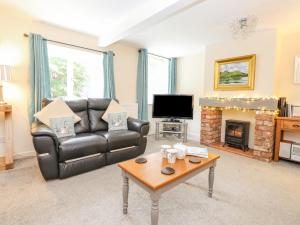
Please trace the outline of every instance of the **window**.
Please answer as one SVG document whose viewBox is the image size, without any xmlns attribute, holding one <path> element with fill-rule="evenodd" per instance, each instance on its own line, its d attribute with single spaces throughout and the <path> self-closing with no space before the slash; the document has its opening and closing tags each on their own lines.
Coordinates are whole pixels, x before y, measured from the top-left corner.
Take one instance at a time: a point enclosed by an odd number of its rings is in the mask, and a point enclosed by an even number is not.
<svg viewBox="0 0 300 225">
<path fill-rule="evenodd" d="M 98 97 L 98 98 L 103 97 L 104 82 L 103 79 L 103 55 L 100 53 L 85 51 L 72 48 L 63 47 L 59 45 L 51 44 L 48 43 L 48 49 L 50 73 L 51 85 L 51 93 L 53 98 L 58 97 L 65 97 L 71 99 L 77 98 Z"/>
<path fill-rule="evenodd" d="M 159 57 L 148 54 L 148 104 L 152 104 L 153 102 L 153 95 L 156 94 L 167 94 L 168 92 L 168 68 L 169 60 L 164 58 Z"/>
</svg>

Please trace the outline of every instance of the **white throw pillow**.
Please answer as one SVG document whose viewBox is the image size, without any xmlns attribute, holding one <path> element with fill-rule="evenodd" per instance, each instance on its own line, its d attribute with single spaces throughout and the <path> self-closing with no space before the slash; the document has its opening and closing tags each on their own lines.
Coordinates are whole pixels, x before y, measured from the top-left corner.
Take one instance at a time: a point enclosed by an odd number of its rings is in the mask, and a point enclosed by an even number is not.
<svg viewBox="0 0 300 225">
<path fill-rule="evenodd" d="M 109 131 L 120 130 L 128 130 L 127 123 L 127 112 L 116 112 L 114 113 L 109 113 L 108 116 L 108 129 Z"/>
<path fill-rule="evenodd" d="M 127 114 L 128 114 L 126 109 L 124 108 L 114 100 L 111 100 L 111 101 L 107 109 L 104 114 L 103 113 L 102 119 L 108 123 L 108 114 L 111 113 L 117 113 L 126 112 L 126 121 L 127 119 Z"/>
<path fill-rule="evenodd" d="M 71 136 L 75 136 L 74 121 L 73 117 L 71 116 L 67 117 L 63 117 L 51 118 L 49 119 L 50 121 L 51 128 L 58 138 L 68 137 Z"/>
<path fill-rule="evenodd" d="M 39 121 L 50 127 L 50 118 L 65 117 L 72 117 L 75 123 L 79 122 L 82 119 L 74 113 L 70 108 L 62 99 L 58 98 L 59 99 L 56 99 L 34 115 Z"/>
</svg>

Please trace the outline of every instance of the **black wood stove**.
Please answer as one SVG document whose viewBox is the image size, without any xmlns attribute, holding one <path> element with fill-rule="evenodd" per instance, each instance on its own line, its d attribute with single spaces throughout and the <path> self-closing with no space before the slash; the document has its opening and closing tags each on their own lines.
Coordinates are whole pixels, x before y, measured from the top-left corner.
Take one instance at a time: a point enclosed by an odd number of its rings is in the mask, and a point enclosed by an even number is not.
<svg viewBox="0 0 300 225">
<path fill-rule="evenodd" d="M 225 139 L 224 145 L 228 144 L 227 145 L 240 148 L 245 151 L 248 150 L 249 134 L 249 132 L 250 122 L 246 121 L 232 120 L 226 120 Z"/>
</svg>

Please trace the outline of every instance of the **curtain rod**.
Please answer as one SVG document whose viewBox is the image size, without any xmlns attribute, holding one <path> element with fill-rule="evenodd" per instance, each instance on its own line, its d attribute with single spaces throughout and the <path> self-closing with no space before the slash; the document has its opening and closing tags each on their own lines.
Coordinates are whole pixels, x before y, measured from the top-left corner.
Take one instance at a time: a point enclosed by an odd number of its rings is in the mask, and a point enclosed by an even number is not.
<svg viewBox="0 0 300 225">
<path fill-rule="evenodd" d="M 106 54 L 108 53 L 105 51 L 98 50 L 85 47 L 75 45 L 63 42 L 52 40 L 44 38 L 43 38 L 44 40 L 55 43 L 69 46 L 83 49 L 91 51 L 98 52 Z M 24 32 L 24 37 L 29 37 L 29 35 L 25 33 Z M 115 56 L 115 53 L 112 54 Z"/>
<path fill-rule="evenodd" d="M 162 58 L 166 59 L 171 60 L 171 58 L 166 57 L 152 53 L 150 53 L 148 52 L 149 55 L 151 55 Z M 141 50 L 138 51 L 141 52 Z"/>
</svg>

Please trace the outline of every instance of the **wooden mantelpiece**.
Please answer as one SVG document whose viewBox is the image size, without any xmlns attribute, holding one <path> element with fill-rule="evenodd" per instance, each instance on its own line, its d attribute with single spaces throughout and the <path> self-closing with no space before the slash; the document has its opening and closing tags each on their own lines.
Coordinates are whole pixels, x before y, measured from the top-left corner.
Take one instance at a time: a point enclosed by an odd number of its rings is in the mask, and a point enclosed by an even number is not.
<svg viewBox="0 0 300 225">
<path fill-rule="evenodd" d="M 282 140 L 283 134 L 284 131 L 300 133 L 300 117 L 277 117 L 276 120 L 276 131 L 275 142 L 274 157 L 274 161 L 278 161 L 279 160 L 279 156 L 280 142 Z"/>
<path fill-rule="evenodd" d="M 5 133 L 5 146 L 4 159 L 2 160 L 0 160 L 0 170 L 3 169 L 9 169 L 13 168 L 13 141 L 12 122 L 12 106 L 7 104 L 3 105 L 0 105 L 0 112 L 3 113 L 4 113 Z"/>
</svg>

